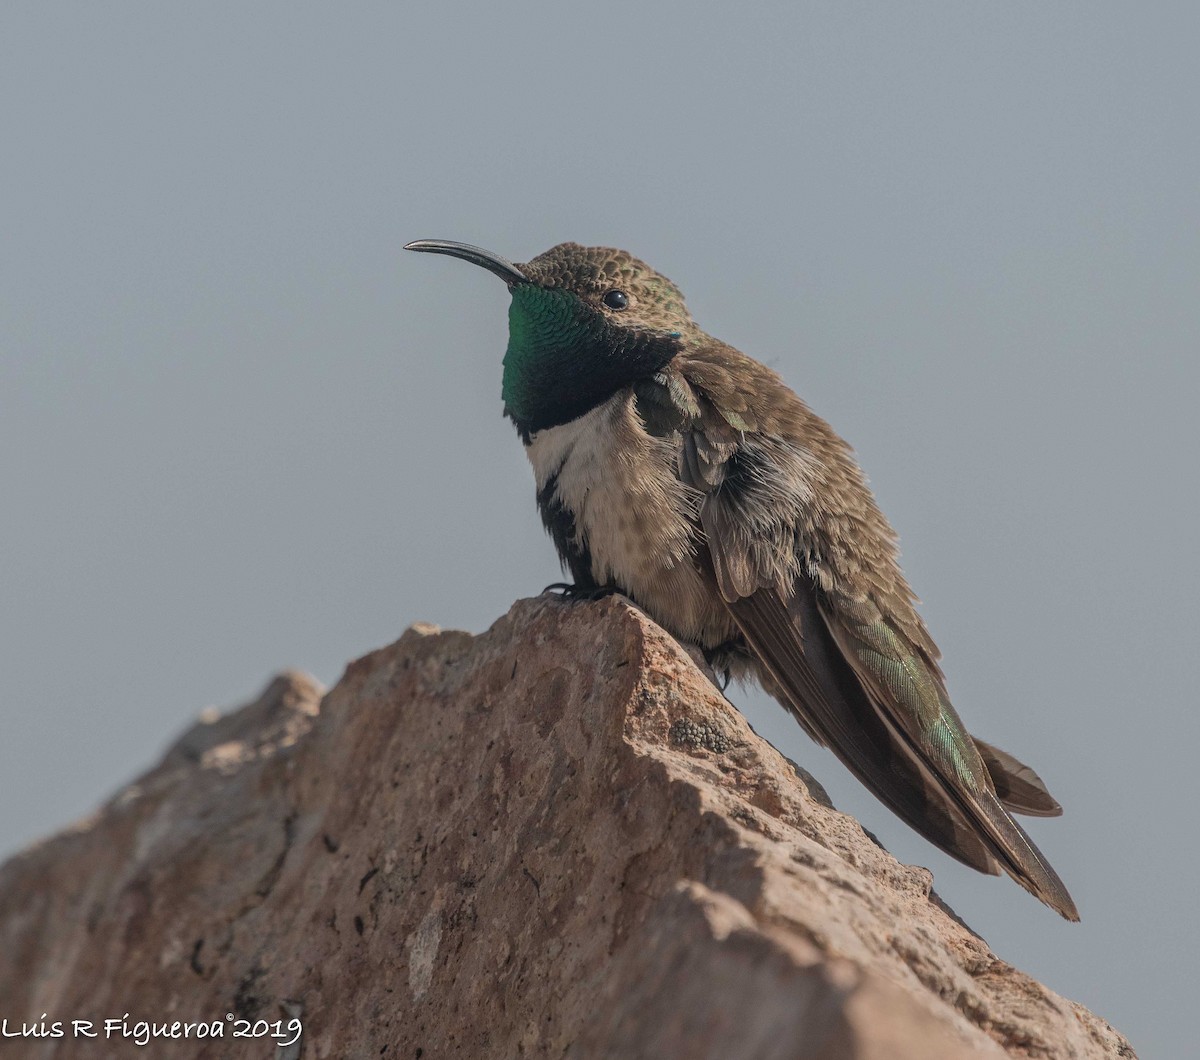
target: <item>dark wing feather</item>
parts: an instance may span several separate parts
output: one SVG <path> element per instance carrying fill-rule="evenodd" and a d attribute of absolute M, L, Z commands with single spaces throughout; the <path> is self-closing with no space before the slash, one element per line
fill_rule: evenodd
<path fill-rule="evenodd" d="M 811 592 L 798 592 L 786 603 L 776 589 L 762 589 L 726 604 L 758 658 L 764 663 L 804 727 L 835 752 L 860 781 L 905 822 L 949 854 L 981 872 L 995 875 L 1000 870 L 989 848 L 941 794 L 936 777 L 895 738 L 884 717 L 873 706 L 827 631 Z"/>
<path fill-rule="evenodd" d="M 928 672 L 918 654 L 912 651 L 883 619 L 862 627 L 825 606 L 821 608 L 828 627 L 880 713 L 886 718 L 896 740 L 930 767 L 944 794 L 975 827 L 1003 868 L 1019 883 L 1070 921 L 1079 919 L 1074 903 L 1059 877 L 1024 830 L 1006 811 L 996 792 L 991 774 L 946 696 L 942 681 Z"/>
<path fill-rule="evenodd" d="M 996 872 L 998 866 L 1067 919 L 1079 919 L 1070 895 L 1040 852 L 1002 806 L 991 771 L 948 700 L 933 645 L 911 606 L 911 595 L 895 563 L 893 538 L 844 446 L 818 418 L 811 420 L 829 435 L 818 439 L 842 463 L 831 468 L 838 481 L 820 483 L 832 463 L 796 443 L 754 432 L 753 408 L 726 416 L 712 395 L 697 387 L 698 414 L 681 430 L 680 477 L 706 495 L 699 516 L 714 576 L 726 604 L 753 651 L 772 676 L 805 728 L 828 746 L 894 812 L 946 852 L 981 871 Z M 992 753 L 987 759 L 1005 776 L 1024 782 L 1002 788 L 1019 809 L 1042 805 L 1036 784 Z M 859 521 L 840 541 L 820 540 L 810 512 L 823 503 L 825 521 Z M 836 508 L 839 489 L 846 511 Z"/>

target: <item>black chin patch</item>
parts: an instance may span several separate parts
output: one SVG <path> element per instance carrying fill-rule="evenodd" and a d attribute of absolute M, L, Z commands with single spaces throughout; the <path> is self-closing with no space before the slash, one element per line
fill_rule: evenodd
<path fill-rule="evenodd" d="M 513 401 L 506 402 L 505 413 L 516 425 L 524 440 L 541 430 L 570 422 L 597 407 L 622 388 L 650 378 L 668 364 L 681 349 L 679 335 L 618 329 L 606 326 L 574 348 L 542 351 L 536 361 L 522 366 L 517 370 L 528 378 L 518 380 L 519 404 L 516 408 Z"/>

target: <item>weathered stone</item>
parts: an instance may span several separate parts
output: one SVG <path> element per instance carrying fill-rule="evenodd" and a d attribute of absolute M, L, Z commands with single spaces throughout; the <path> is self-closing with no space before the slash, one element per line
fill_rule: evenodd
<path fill-rule="evenodd" d="M 968 1056 L 1129 1057 L 1129 1045 L 1103 1021 L 1006 965 L 931 896 L 929 872 L 897 863 L 754 732 L 671 638 L 619 598 L 583 605 L 541 598 L 521 602 L 482 637 L 415 626 L 393 645 L 355 662 L 328 696 L 301 674 L 277 678 L 257 702 L 224 718 L 204 720 L 180 740 L 157 768 L 119 794 L 92 819 L 17 856 L 0 870 L 0 1013 L 10 1021 L 64 1020 L 66 1038 L 4 1040 L 3 1056 L 136 1056 L 132 1042 L 103 1041 L 103 1019 L 223 1021 L 226 1038 L 204 1041 L 159 1039 L 144 1055 L 194 1057 L 651 1057 L 935 1060 Z M 250 1020 L 303 1020 L 304 1038 L 289 1048 L 231 1039 L 226 1013 Z M 100 1041 L 71 1038 L 71 1019 L 95 1020 Z"/>

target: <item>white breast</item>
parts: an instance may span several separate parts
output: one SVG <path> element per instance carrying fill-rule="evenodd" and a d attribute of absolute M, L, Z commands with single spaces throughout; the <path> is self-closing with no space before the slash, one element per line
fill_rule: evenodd
<path fill-rule="evenodd" d="M 680 481 L 676 472 L 677 441 L 649 436 L 635 410 L 632 392 L 625 390 L 577 420 L 535 433 L 526 448 L 540 491 L 553 479 L 558 501 L 574 515 L 577 536 L 591 553 L 593 577 L 601 584 L 614 582 L 663 626 L 684 640 L 710 646 L 726 641 L 735 631 L 727 612 L 694 564 L 700 494 Z"/>

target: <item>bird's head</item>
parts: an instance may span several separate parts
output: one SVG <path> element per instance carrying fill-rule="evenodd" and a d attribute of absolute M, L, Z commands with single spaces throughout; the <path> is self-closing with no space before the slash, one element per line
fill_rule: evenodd
<path fill-rule="evenodd" d="M 451 255 L 477 264 L 503 279 L 511 291 L 508 346 L 505 354 L 502 393 L 506 413 L 524 435 L 573 420 L 601 403 L 618 390 L 663 368 L 699 330 L 687 312 L 682 294 L 672 282 L 623 250 L 566 243 L 557 245 L 527 263 L 514 264 L 490 252 L 465 244 L 436 240 L 421 240 L 407 244 L 406 249 Z"/>

